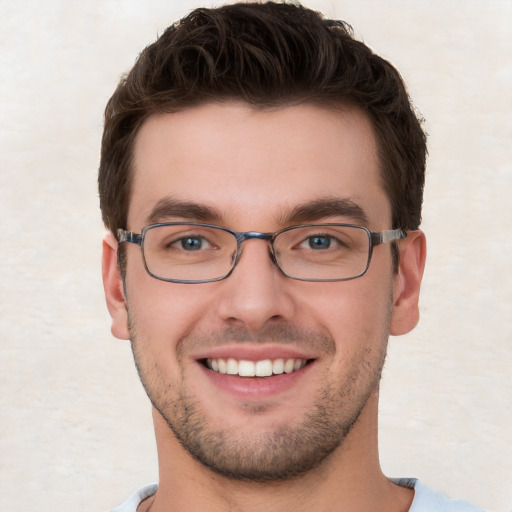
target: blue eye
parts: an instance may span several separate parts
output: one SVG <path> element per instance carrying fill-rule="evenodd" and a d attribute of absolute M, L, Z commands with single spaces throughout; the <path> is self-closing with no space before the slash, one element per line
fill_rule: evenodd
<path fill-rule="evenodd" d="M 193 251 L 200 250 L 203 246 L 203 239 L 200 237 L 184 237 L 186 238 L 181 238 L 179 241 L 181 248 L 187 251 Z"/>
<path fill-rule="evenodd" d="M 308 242 L 309 248 L 317 250 L 320 249 L 326 249 L 330 248 L 331 244 L 331 239 L 332 237 L 324 235 L 316 235 L 308 238 Z"/>

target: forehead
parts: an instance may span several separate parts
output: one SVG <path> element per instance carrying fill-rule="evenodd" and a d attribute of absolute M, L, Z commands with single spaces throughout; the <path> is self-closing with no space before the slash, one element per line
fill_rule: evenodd
<path fill-rule="evenodd" d="M 242 103 L 210 103 L 172 114 L 161 114 L 149 118 L 139 131 L 134 148 L 134 173 L 128 219 L 129 229 L 139 229 L 153 220 L 166 220 L 152 218 L 157 205 L 168 200 L 207 207 L 223 222 L 236 229 L 279 229 L 279 220 L 285 212 L 314 201 L 342 199 L 360 206 L 368 218 L 390 218 L 389 205 L 381 184 L 376 143 L 371 124 L 365 115 L 356 109 L 332 110 L 311 105 L 303 105 L 274 109 L 256 110 Z"/>

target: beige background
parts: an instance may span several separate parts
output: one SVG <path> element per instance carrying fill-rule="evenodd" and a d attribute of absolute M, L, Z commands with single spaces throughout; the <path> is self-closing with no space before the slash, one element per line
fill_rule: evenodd
<path fill-rule="evenodd" d="M 133 368 L 129 344 L 112 339 L 100 281 L 100 241 L 103 232 L 95 189 L 103 108 L 121 73 L 130 67 L 139 51 L 167 25 L 201 2 L 182 0 L 89 0 L 0 0 L 0 510 L 103 511 L 119 503 L 138 486 L 156 479 L 156 461 L 149 406 Z M 512 232 L 511 102 L 512 75 L 512 0 L 379 1 L 317 0 L 308 4 L 350 22 L 365 41 L 399 67 L 430 132 L 430 155 L 423 224 L 429 240 L 429 257 L 421 304 L 422 320 L 412 335 L 392 339 L 383 384 L 381 412 L 382 465 L 390 476 L 416 476 L 447 494 L 471 500 L 490 510 L 512 512 Z"/>

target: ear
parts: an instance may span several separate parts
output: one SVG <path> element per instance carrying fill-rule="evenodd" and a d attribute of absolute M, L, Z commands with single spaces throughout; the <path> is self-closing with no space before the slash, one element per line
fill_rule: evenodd
<path fill-rule="evenodd" d="M 117 263 L 117 259 L 118 243 L 113 234 L 109 231 L 105 236 L 103 240 L 102 271 L 103 282 L 107 306 L 112 319 L 112 325 L 111 330 L 113 335 L 117 338 L 127 340 L 130 338 L 128 324 L 128 317 L 123 283 Z"/>
<path fill-rule="evenodd" d="M 393 297 L 393 310 L 390 329 L 390 334 L 395 335 L 400 335 L 405 334 L 412 330 L 417 324 L 419 320 L 419 310 L 418 306 L 420 287 L 424 269 L 426 256 L 426 241 L 424 233 L 420 230 L 408 232 L 408 237 L 400 241 L 399 246 L 400 256 L 399 269 L 397 274 L 394 278 Z"/>

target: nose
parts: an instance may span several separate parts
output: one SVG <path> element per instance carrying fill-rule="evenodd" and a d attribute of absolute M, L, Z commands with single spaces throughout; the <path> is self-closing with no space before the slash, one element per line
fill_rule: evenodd
<path fill-rule="evenodd" d="M 256 332 L 262 329 L 266 324 L 281 319 L 290 319 L 295 310 L 294 301 L 288 290 L 289 278 L 285 277 L 273 261 L 270 255 L 268 241 L 253 239 L 244 242 L 241 256 L 236 267 L 228 278 L 220 282 L 221 286 L 217 302 L 218 312 L 223 320 L 228 322 L 242 325 L 251 332 Z"/>

